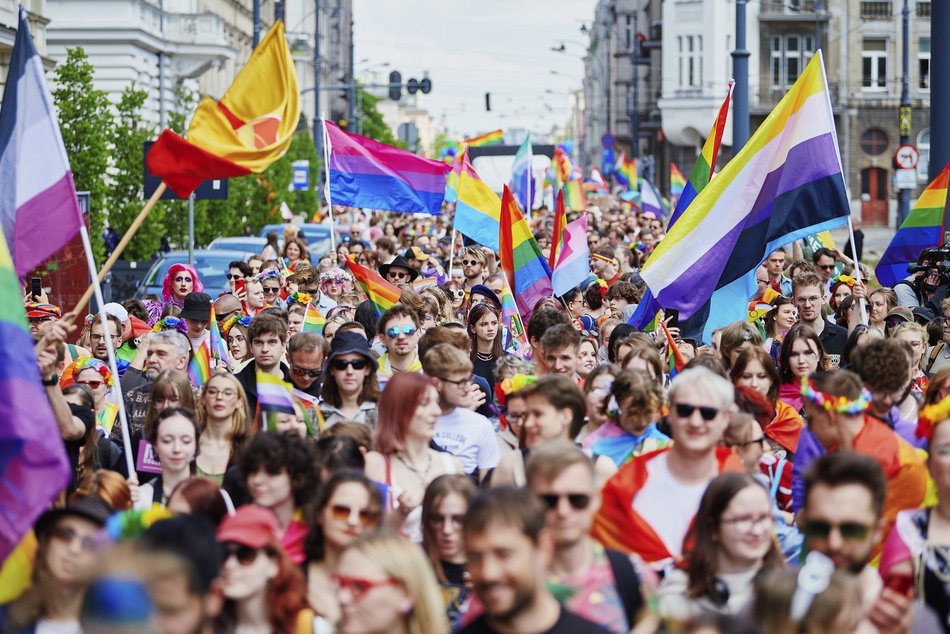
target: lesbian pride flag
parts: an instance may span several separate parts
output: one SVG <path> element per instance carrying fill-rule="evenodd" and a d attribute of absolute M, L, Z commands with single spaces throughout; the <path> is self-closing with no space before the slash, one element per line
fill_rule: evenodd
<path fill-rule="evenodd" d="M 25 12 L 21 5 L 19 9 L 19 23 L 0 113 L 0 224 L 15 265 L 16 277 L 22 278 L 66 245 L 79 231 L 82 220 L 71 171 L 53 106 L 52 98 L 45 81 L 42 61 L 34 46 Z"/>

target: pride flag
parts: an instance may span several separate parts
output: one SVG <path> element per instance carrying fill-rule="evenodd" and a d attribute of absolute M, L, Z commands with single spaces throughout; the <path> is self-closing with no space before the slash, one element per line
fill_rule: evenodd
<path fill-rule="evenodd" d="M 846 193 L 821 51 L 811 59 L 803 73 L 743 148 L 691 204 L 688 212 L 673 226 L 654 251 L 640 273 L 662 307 L 679 309 L 681 319 L 706 311 L 703 340 L 708 342 L 712 329 L 745 319 L 748 299 L 756 291 L 755 271 L 767 254 L 805 236 L 846 224 L 850 208 Z"/>
<path fill-rule="evenodd" d="M 553 269 L 557 261 L 557 254 L 562 242 L 566 223 L 566 214 L 563 190 L 557 192 L 555 203 L 555 215 L 552 233 L 550 250 L 548 262 L 549 268 Z"/>
<path fill-rule="evenodd" d="M 222 336 L 218 324 L 214 308 L 212 303 L 209 323 L 211 356 L 226 367 L 230 365 L 229 349 L 226 341 Z"/>
<path fill-rule="evenodd" d="M 261 172 L 286 153 L 300 119 L 299 90 L 294 63 L 286 41 L 283 22 L 277 20 L 262 40 L 219 102 L 207 97 L 202 100 L 193 116 L 188 129 L 187 140 L 169 130 L 165 130 L 153 145 L 146 159 L 149 170 L 161 179 L 181 198 L 187 198 L 204 180 L 234 177 Z"/>
<path fill-rule="evenodd" d="M 312 303 L 308 302 L 303 323 L 301 328 L 301 332 L 311 332 L 322 335 L 326 319 L 322 313 Z"/>
<path fill-rule="evenodd" d="M 643 178 L 640 183 L 641 205 L 642 212 L 651 212 L 658 218 L 665 218 L 668 213 L 668 206 L 664 204 L 663 200 L 654 184 L 650 180 Z"/>
<path fill-rule="evenodd" d="M 401 293 L 399 288 L 382 278 L 378 273 L 358 264 L 351 258 L 346 258 L 346 264 L 358 283 L 374 306 L 379 317 L 399 301 Z"/>
<path fill-rule="evenodd" d="M 464 143 L 470 147 L 483 147 L 499 145 L 503 144 L 504 140 L 504 135 L 503 130 L 498 129 L 471 138 L 465 139 Z"/>
<path fill-rule="evenodd" d="M 557 146 L 554 151 L 553 163 L 555 174 L 556 185 L 559 189 L 574 178 L 574 166 L 569 156 L 562 146 Z"/>
<path fill-rule="evenodd" d="M 444 200 L 448 203 L 456 203 L 458 199 L 459 176 L 461 169 L 463 152 L 453 157 L 449 163 L 453 169 L 446 175 L 446 187 Z"/>
<path fill-rule="evenodd" d="M 670 162 L 670 189 L 671 195 L 676 196 L 681 195 L 685 187 L 686 183 L 685 177 L 674 162 Z"/>
<path fill-rule="evenodd" d="M 621 151 L 621 155 L 616 166 L 615 176 L 620 183 L 632 189 L 636 189 L 638 178 L 636 162 L 635 158 L 626 159 L 625 153 Z"/>
<path fill-rule="evenodd" d="M 505 343 L 505 351 L 522 356 L 527 349 L 528 341 L 522 318 L 517 306 L 506 276 L 502 276 L 502 292 L 500 297 L 502 322 L 507 331 L 507 339 Z"/>
<path fill-rule="evenodd" d="M 294 413 L 293 398 L 293 385 L 270 373 L 257 370 L 256 375 L 256 382 L 258 397 L 258 404 L 262 413 Z"/>
<path fill-rule="evenodd" d="M 524 209 L 529 210 L 533 207 L 533 200 L 536 189 L 534 185 L 532 168 L 533 150 L 529 132 L 516 153 L 512 169 L 511 188 L 519 203 Z"/>
<path fill-rule="evenodd" d="M 560 297 L 580 284 L 591 275 L 589 263 L 590 257 L 587 236 L 587 213 L 568 224 L 564 231 L 564 240 L 556 265 L 553 270 L 551 280 L 554 294 Z"/>
<path fill-rule="evenodd" d="M 468 238 L 493 250 L 498 250 L 500 200 L 497 194 L 480 178 L 471 165 L 466 151 L 463 155 L 459 173 L 458 194 L 454 219 L 454 228 Z"/>
<path fill-rule="evenodd" d="M 453 168 L 444 162 L 420 157 L 410 152 L 384 144 L 369 138 L 344 132 L 331 122 L 324 121 L 327 142 L 330 149 L 329 170 L 329 184 L 331 200 L 336 205 L 405 212 L 440 214 L 447 186 L 447 175 Z"/>
<path fill-rule="evenodd" d="M 23 277 L 61 249 L 78 233 L 82 220 L 72 174 L 44 73 L 43 63 L 34 46 L 24 8 L 19 7 L 19 23 L 0 111 L 0 222 L 19 278 Z"/>
<path fill-rule="evenodd" d="M 188 367 L 188 374 L 193 386 L 199 388 L 208 381 L 211 375 L 211 355 L 208 344 L 203 343 L 194 351 Z"/>
<path fill-rule="evenodd" d="M 502 199 L 500 219 L 499 248 L 500 265 L 506 276 L 520 312 L 525 319 L 529 319 L 536 303 L 543 297 L 552 297 L 551 272 L 538 244 L 526 222 L 522 213 L 509 189 L 505 186 Z"/>
<path fill-rule="evenodd" d="M 564 184 L 562 191 L 564 192 L 564 203 L 566 208 L 575 211 L 584 211 L 586 208 L 586 201 L 582 185 L 582 181 L 579 179 L 573 179 Z"/>
<path fill-rule="evenodd" d="M 675 377 L 678 373 L 682 371 L 686 363 L 674 339 L 665 324 L 662 320 L 658 320 L 658 325 L 662 331 L 666 340 L 668 373 L 671 379 Z"/>
<path fill-rule="evenodd" d="M 916 265 L 921 251 L 925 249 L 937 247 L 942 243 L 946 224 L 946 212 L 948 191 L 948 180 L 950 180 L 950 162 L 925 189 L 915 205 L 895 234 L 876 267 L 876 275 L 883 286 L 891 287 L 908 276 L 907 267 Z"/>

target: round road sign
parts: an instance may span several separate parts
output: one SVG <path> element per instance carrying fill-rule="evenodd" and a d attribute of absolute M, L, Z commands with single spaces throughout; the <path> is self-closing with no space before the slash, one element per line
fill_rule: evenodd
<path fill-rule="evenodd" d="M 915 146 L 909 144 L 899 145 L 895 153 L 894 160 L 896 166 L 901 169 L 916 169 L 919 159 L 919 152 Z"/>

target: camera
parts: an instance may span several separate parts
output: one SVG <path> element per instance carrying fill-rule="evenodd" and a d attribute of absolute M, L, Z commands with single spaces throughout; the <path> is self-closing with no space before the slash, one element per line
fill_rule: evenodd
<path fill-rule="evenodd" d="M 918 264 L 914 266 L 908 266 L 907 272 L 911 274 L 928 271 L 935 268 L 940 278 L 940 285 L 950 285 L 950 247 L 945 243 L 938 247 L 922 250 L 917 260 Z"/>

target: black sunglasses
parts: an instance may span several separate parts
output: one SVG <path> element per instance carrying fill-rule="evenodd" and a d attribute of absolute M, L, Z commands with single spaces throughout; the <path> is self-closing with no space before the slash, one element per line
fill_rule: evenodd
<path fill-rule="evenodd" d="M 312 378 L 318 378 L 321 374 L 321 369 L 311 369 L 299 368 L 295 366 L 291 366 L 291 371 L 295 374 L 302 376 L 306 376 Z"/>
<path fill-rule="evenodd" d="M 230 557 L 234 556 L 240 565 L 247 566 L 253 563 L 257 558 L 261 550 L 241 544 L 231 543 L 223 546 L 224 554 L 223 561 L 226 562 Z"/>
<path fill-rule="evenodd" d="M 362 370 L 368 365 L 368 361 L 364 359 L 345 360 L 341 359 L 335 359 L 332 365 L 335 370 L 342 371 L 346 370 L 348 366 L 351 367 L 355 370 Z"/>
<path fill-rule="evenodd" d="M 827 521 L 813 520 L 805 522 L 802 528 L 803 532 L 806 537 L 824 539 L 829 536 L 832 528 L 837 528 L 843 540 L 848 541 L 859 541 L 864 539 L 870 530 L 869 526 L 855 522 L 846 522 L 839 524 L 833 524 Z"/>
<path fill-rule="evenodd" d="M 682 418 L 690 418 L 697 409 L 704 421 L 711 421 L 718 415 L 719 411 L 718 409 L 712 407 L 702 406 L 696 406 L 687 404 L 677 403 L 675 407 L 677 415 Z"/>
<path fill-rule="evenodd" d="M 571 506 L 576 510 L 582 510 L 588 507 L 591 501 L 591 496 L 587 494 L 576 494 L 539 494 L 538 498 L 546 505 L 548 509 L 552 510 L 557 508 L 561 498 L 566 497 Z"/>
<path fill-rule="evenodd" d="M 279 285 L 278 287 L 263 287 L 264 292 L 267 293 L 278 293 L 280 289 Z"/>

